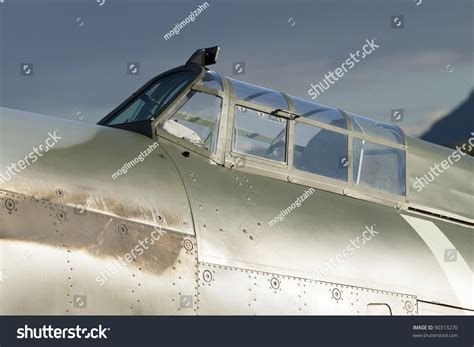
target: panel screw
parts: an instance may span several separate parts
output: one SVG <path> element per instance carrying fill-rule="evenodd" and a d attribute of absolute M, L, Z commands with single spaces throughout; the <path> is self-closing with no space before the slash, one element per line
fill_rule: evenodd
<path fill-rule="evenodd" d="M 413 303 L 412 305 L 411 301 L 406 301 L 405 304 L 405 308 L 408 312 L 412 312 L 413 310 Z"/>
<path fill-rule="evenodd" d="M 164 219 L 162 215 L 158 213 L 157 214 L 155 218 L 157 222 L 161 224 L 162 222 L 163 224 Z"/>
<path fill-rule="evenodd" d="M 123 235 L 127 234 L 128 230 L 127 226 L 124 224 L 120 224 L 117 229 L 117 231 L 120 235 L 125 236 Z"/>
<path fill-rule="evenodd" d="M 341 299 L 342 295 L 340 290 L 338 288 L 334 288 L 332 291 L 332 297 L 336 300 L 337 300 Z"/>
<path fill-rule="evenodd" d="M 187 239 L 185 239 L 184 242 L 184 248 L 188 251 L 192 251 L 193 247 L 193 242 L 191 240 Z"/>
<path fill-rule="evenodd" d="M 280 282 L 277 278 L 273 277 L 270 281 L 271 287 L 274 289 L 278 289 L 280 286 Z"/>
<path fill-rule="evenodd" d="M 14 209 L 16 205 L 15 206 L 15 202 L 11 199 L 6 199 L 5 203 L 5 207 L 10 211 Z"/>
<path fill-rule="evenodd" d="M 212 273 L 208 270 L 205 270 L 203 273 L 203 277 L 204 281 L 209 282 L 213 279 Z"/>
<path fill-rule="evenodd" d="M 57 219 L 60 221 L 64 221 L 66 220 L 66 216 L 67 216 L 65 212 L 63 210 L 59 210 L 56 215 Z"/>

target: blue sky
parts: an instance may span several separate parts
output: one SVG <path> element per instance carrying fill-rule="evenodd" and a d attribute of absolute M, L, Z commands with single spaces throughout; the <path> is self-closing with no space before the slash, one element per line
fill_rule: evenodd
<path fill-rule="evenodd" d="M 469 0 L 420 0 L 402 0 L 246 1 L 208 1 L 209 7 L 171 39 L 165 40 L 163 36 L 205 1 L 142 1 L 104 0 L 102 7 L 96 0 L 58 1 L 37 0 L 33 1 L 5 0 L 0 5 L 1 24 L 0 87 L 0 105 L 60 117 L 76 119 L 79 111 L 83 122 L 96 122 L 153 76 L 185 62 L 195 49 L 219 44 L 221 48 L 219 63 L 211 68 L 225 75 L 308 99 L 309 84 L 321 81 L 327 72 L 339 66 L 368 39 L 374 38 L 380 48 L 347 72 L 338 82 L 317 98 L 317 102 L 389 122 L 391 109 L 405 109 L 404 120 L 399 124 L 409 135 L 418 135 L 465 99 L 473 87 L 473 2 Z M 140 76 L 127 75 L 127 62 L 140 62 Z M 400 29 L 391 29 L 391 17 L 395 15 L 404 15 L 404 26 Z M 245 75 L 233 76 L 232 63 L 246 62 Z M 20 63 L 33 63 L 33 76 L 20 76 Z"/>

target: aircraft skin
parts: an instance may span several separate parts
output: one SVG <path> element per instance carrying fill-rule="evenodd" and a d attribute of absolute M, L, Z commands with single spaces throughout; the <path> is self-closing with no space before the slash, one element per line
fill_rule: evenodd
<path fill-rule="evenodd" d="M 377 314 L 410 315 L 443 314 L 472 315 L 474 311 L 473 277 L 474 259 L 472 158 L 465 156 L 418 194 L 413 187 L 414 177 L 420 177 L 434 161 L 442 161 L 452 150 L 407 137 L 407 194 L 398 200 L 316 178 L 272 170 L 262 170 L 258 163 L 232 153 L 228 146 L 232 125 L 223 121 L 216 155 L 208 157 L 199 149 L 158 131 L 150 131 L 150 136 L 117 127 L 89 124 L 2 108 L 0 116 L 0 193 L 0 314 L 77 315 L 192 315 L 223 314 L 356 315 Z M 7 178 L 3 170 L 26 156 L 53 134 L 58 141 L 46 151 L 30 156 L 31 164 Z M 111 175 L 148 148 L 149 155 L 115 179 Z M 232 110 L 233 99 L 229 84 L 224 82 L 223 109 Z M 307 197 L 281 221 L 270 223 L 301 196 Z M 187 87 L 182 96 L 202 78 L 206 68 L 196 65 L 191 68 L 199 73 L 192 85 Z M 151 122 L 150 129 L 155 129 L 161 116 Z M 445 250 L 456 250 L 453 261 Z M 220 117 L 232 117 L 231 112 L 223 112 Z"/>

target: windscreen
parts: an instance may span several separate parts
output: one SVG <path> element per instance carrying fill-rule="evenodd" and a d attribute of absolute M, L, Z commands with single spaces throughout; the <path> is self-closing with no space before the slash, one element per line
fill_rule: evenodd
<path fill-rule="evenodd" d="M 147 90 L 142 93 L 110 121 L 106 124 L 111 125 L 115 125 L 147 121 L 157 117 L 189 83 L 193 78 L 194 74 L 190 71 L 182 71 L 167 76 L 160 79 L 150 86 Z"/>

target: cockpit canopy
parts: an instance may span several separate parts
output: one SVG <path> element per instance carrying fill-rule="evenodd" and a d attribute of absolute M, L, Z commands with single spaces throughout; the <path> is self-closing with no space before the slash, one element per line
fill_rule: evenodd
<path fill-rule="evenodd" d="M 100 123 L 105 125 L 128 128 L 144 124 L 148 127 L 153 123 L 163 136 L 183 140 L 207 152 L 210 158 L 215 158 L 223 153 L 232 153 L 248 161 L 293 175 L 345 185 L 350 187 L 404 197 L 406 193 L 405 138 L 403 132 L 396 126 L 371 119 L 272 90 L 229 78 L 222 77 L 216 72 L 194 64 L 190 64 L 183 67 L 171 70 L 153 80 Z"/>

